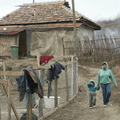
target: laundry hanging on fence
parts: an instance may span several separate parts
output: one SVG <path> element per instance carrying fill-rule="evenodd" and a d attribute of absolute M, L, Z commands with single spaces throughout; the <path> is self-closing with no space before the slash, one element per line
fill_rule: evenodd
<path fill-rule="evenodd" d="M 65 70 L 65 67 L 61 64 L 57 62 L 55 62 L 55 63 L 51 65 L 49 69 L 47 70 L 46 79 L 47 77 L 46 81 L 48 84 L 48 96 L 47 94 L 48 98 L 51 96 L 52 89 L 51 86 L 52 80 L 53 80 L 56 78 L 54 77 L 59 78 L 59 74 L 63 71 L 61 70 Z"/>
<path fill-rule="evenodd" d="M 49 62 L 49 59 L 50 61 L 53 57 L 54 59 L 54 56 L 40 56 L 40 66 L 42 63 L 46 63 L 45 64 Z"/>
<path fill-rule="evenodd" d="M 24 98 L 25 93 L 27 92 L 31 92 L 33 95 L 33 93 L 37 93 L 40 98 L 43 98 L 44 94 L 42 85 L 41 84 L 40 80 L 37 74 L 33 68 L 31 67 L 28 68 L 23 70 L 24 71 L 24 75 L 22 76 L 18 76 L 16 79 L 18 86 L 19 95 L 19 99 L 21 102 Z"/>

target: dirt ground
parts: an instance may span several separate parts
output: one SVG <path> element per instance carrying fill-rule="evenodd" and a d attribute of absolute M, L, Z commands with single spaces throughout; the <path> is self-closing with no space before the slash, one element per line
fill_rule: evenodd
<path fill-rule="evenodd" d="M 112 83 L 112 93 L 110 102 L 112 103 L 112 106 L 108 106 L 104 108 L 102 102 L 102 97 L 101 88 L 98 92 L 97 90 L 97 103 L 96 108 L 92 108 L 92 109 L 89 108 L 88 99 L 88 90 L 86 85 L 90 79 L 94 79 L 96 83 L 97 78 L 97 74 L 99 70 L 99 68 L 94 68 L 82 66 L 80 66 L 79 69 L 79 85 L 81 89 L 82 90 L 78 92 L 78 94 L 74 100 L 69 104 L 65 107 L 57 111 L 48 117 L 43 120 L 119 120 L 120 118 L 120 113 L 119 115 L 120 109 L 120 89 L 119 87 L 116 89 Z M 120 81 L 117 77 L 118 87 L 120 85 Z"/>

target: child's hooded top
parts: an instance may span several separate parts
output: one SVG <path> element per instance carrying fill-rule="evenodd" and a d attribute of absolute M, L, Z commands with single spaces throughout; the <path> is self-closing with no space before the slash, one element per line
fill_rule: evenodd
<path fill-rule="evenodd" d="M 91 82 L 94 82 L 95 84 L 94 80 L 90 80 L 89 84 L 88 82 L 87 85 L 89 89 L 89 91 L 95 91 L 100 89 L 94 85 L 93 87 L 91 84 Z"/>
<path fill-rule="evenodd" d="M 111 79 L 112 80 L 115 86 L 116 87 L 117 87 L 117 83 L 113 73 L 112 72 L 109 68 L 108 63 L 107 62 L 103 62 L 102 64 L 106 63 L 104 64 L 106 64 L 106 68 L 105 70 L 102 66 L 102 69 L 99 70 L 98 75 L 98 81 L 97 85 L 102 84 L 106 84 L 111 83 Z"/>

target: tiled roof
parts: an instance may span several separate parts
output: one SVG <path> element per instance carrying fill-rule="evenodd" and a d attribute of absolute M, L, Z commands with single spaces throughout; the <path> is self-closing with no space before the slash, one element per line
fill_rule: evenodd
<path fill-rule="evenodd" d="M 0 25 L 9 24 L 23 24 L 44 23 L 59 22 L 68 21 L 72 21 L 73 17 L 72 16 L 72 10 L 69 6 L 69 3 L 67 2 L 48 2 L 46 3 L 37 3 L 27 4 L 23 4 L 20 8 L 4 17 L 1 21 L 0 19 Z M 80 13 L 76 12 L 76 20 L 79 20 L 82 15 Z"/>
<path fill-rule="evenodd" d="M 69 28 L 73 27 L 73 23 L 72 22 L 70 23 L 49 23 L 45 24 L 33 25 L 27 25 L 25 26 L 21 25 L 17 26 L 19 25 L 9 26 L 0 26 L 0 34 L 7 35 L 5 34 L 9 35 L 7 34 L 11 35 L 16 34 L 24 30 L 28 29 L 43 28 L 55 28 L 64 27 L 62 28 L 66 27 Z M 76 23 L 76 27 L 78 27 L 82 25 L 82 23 Z"/>

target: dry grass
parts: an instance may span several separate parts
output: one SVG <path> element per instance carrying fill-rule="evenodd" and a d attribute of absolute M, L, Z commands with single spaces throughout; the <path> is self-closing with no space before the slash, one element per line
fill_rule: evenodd
<path fill-rule="evenodd" d="M 112 70 L 115 75 L 116 78 L 120 78 L 120 66 L 115 66 L 117 67 L 113 67 Z"/>

